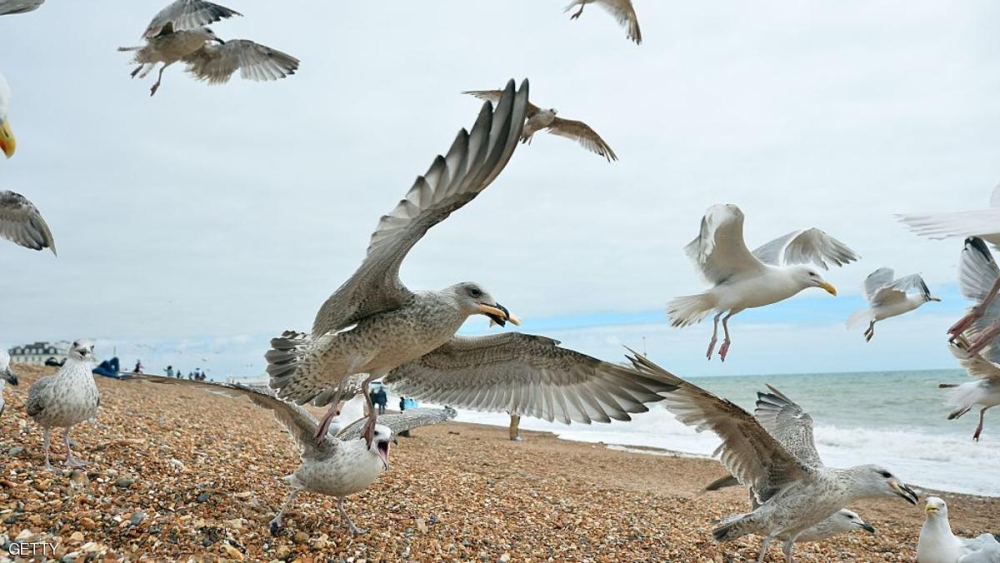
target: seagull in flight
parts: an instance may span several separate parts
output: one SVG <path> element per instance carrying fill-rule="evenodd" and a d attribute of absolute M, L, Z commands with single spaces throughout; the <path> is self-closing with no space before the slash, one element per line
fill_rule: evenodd
<path fill-rule="evenodd" d="M 572 14 L 570 19 L 574 20 L 580 17 L 586 5 L 591 4 L 597 4 L 615 17 L 619 24 L 627 29 L 627 37 L 638 45 L 642 43 L 642 38 L 637 17 L 631 0 L 575 0 L 563 10 L 567 12 L 579 6 L 578 10 Z"/>
<path fill-rule="evenodd" d="M 931 301 L 940 302 L 939 298 L 932 296 L 925 282 L 918 273 L 894 280 L 894 270 L 884 267 L 876 270 L 867 277 L 863 285 L 864 293 L 871 307 L 852 314 L 847 323 L 849 329 L 855 328 L 867 321 L 868 327 L 864 334 L 866 341 L 870 341 L 874 335 L 874 326 L 876 322 L 915 310 L 924 304 Z M 917 289 L 917 294 L 907 294 L 912 289 Z"/>

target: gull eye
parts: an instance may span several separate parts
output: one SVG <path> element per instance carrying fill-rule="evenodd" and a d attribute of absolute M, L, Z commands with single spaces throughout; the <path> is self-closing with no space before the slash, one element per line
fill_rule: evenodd
<path fill-rule="evenodd" d="M 885 471 L 879 471 L 880 475 L 885 478 L 891 478 L 892 476 L 889 472 Z"/>
<path fill-rule="evenodd" d="M 481 297 L 482 296 L 482 292 L 479 288 L 473 287 L 474 288 L 470 288 L 469 293 L 472 297 L 477 298 Z"/>

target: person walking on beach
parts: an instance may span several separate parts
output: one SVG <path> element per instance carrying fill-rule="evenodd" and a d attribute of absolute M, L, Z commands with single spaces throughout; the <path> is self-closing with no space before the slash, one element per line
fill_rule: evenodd
<path fill-rule="evenodd" d="M 141 375 L 143 367 L 140 360 L 137 359 L 133 372 Z"/>
<path fill-rule="evenodd" d="M 375 396 L 376 402 L 378 406 L 378 415 L 385 414 L 385 410 L 388 402 L 387 394 L 384 388 L 380 386 Z"/>
<path fill-rule="evenodd" d="M 522 441 L 522 438 L 519 433 L 519 429 L 520 415 L 515 413 L 507 412 L 510 416 L 509 437 L 510 441 Z"/>
<path fill-rule="evenodd" d="M 399 409 L 401 413 L 405 411 L 407 406 L 407 399 L 402 396 L 400 398 Z M 410 430 L 406 430 L 399 432 L 399 436 L 404 437 L 411 437 Z"/>
<path fill-rule="evenodd" d="M 170 378 L 174 377 L 174 374 L 173 367 L 169 364 L 165 371 L 166 377 Z"/>

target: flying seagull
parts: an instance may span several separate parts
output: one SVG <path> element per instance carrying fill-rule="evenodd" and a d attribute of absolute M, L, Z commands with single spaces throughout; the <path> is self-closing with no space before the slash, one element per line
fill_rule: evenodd
<path fill-rule="evenodd" d="M 16 139 L 10 126 L 8 119 L 8 115 L 11 93 L 9 86 L 5 79 L 4 75 L 0 72 L 0 149 L 8 159 L 12 157 L 16 149 Z"/>
<path fill-rule="evenodd" d="M 202 0 L 177 0 L 159 12 L 150 23 L 143 35 L 146 45 L 136 47 L 121 47 L 118 51 L 135 51 L 133 62 L 139 64 L 130 76 L 144 78 L 155 68 L 157 63 L 162 63 L 157 80 L 151 88 L 151 96 L 155 94 L 161 83 L 164 69 L 177 62 L 185 62 L 188 71 L 199 80 L 215 84 L 226 83 L 238 69 L 244 79 L 259 81 L 276 80 L 294 74 L 299 65 L 299 60 L 287 54 L 248 40 L 223 41 L 206 25 L 241 14 L 228 8 Z"/>
<path fill-rule="evenodd" d="M 0 194 L 0 238 L 4 238 L 24 247 L 35 250 L 41 250 L 48 247 L 56 256 L 56 250 L 53 237 L 47 224 L 36 207 L 22 195 L 11 191 L 3 190 Z"/>
<path fill-rule="evenodd" d="M 952 212 L 946 212 L 927 214 L 900 214 L 895 216 L 910 228 L 914 233 L 934 239 L 942 239 L 952 237 L 979 237 L 996 246 L 1000 246 L 1000 185 L 996 185 L 990 199 L 990 207 L 986 209 Z"/>
<path fill-rule="evenodd" d="M 792 551 L 797 538 L 808 529 L 826 519 L 855 500 L 897 495 L 915 506 L 918 499 L 916 493 L 887 470 L 877 465 L 865 465 L 844 469 L 829 468 L 824 465 L 814 447 L 811 423 L 798 406 L 779 393 L 762 394 L 760 398 L 768 404 L 766 413 L 759 408 L 757 417 L 772 420 L 766 425 L 736 405 L 671 374 L 648 359 L 630 350 L 629 358 L 638 369 L 658 375 L 677 384 L 677 391 L 664 394 L 664 405 L 679 421 L 700 431 L 711 430 L 723 440 L 715 453 L 726 468 L 745 486 L 752 490 L 759 506 L 750 512 L 725 518 L 712 533 L 714 540 L 723 542 L 731 541 L 748 534 L 757 534 L 765 537 L 759 561 L 763 561 L 772 540 L 784 537 L 784 552 L 788 563 L 793 561 Z"/>
<path fill-rule="evenodd" d="M 413 409 L 400 414 L 382 415 L 374 430 L 374 439 L 370 446 L 361 438 L 362 421 L 347 427 L 336 436 L 316 436 L 318 425 L 316 419 L 301 407 L 276 398 L 269 390 L 235 385 L 136 374 L 135 380 L 174 385 L 199 387 L 215 393 L 233 397 L 246 397 L 256 405 L 272 411 L 279 422 L 295 440 L 301 449 L 301 465 L 285 479 L 293 488 L 285 503 L 270 524 L 269 529 L 272 535 L 278 535 L 284 514 L 294 501 L 298 493 L 304 490 L 337 498 L 339 512 L 349 530 L 357 535 L 365 532 L 351 521 L 344 507 L 344 498 L 370 487 L 382 472 L 389 469 L 390 443 L 396 443 L 394 435 L 407 430 L 453 420 L 457 413 L 452 409 Z"/>
<path fill-rule="evenodd" d="M 668 303 L 667 310 L 672 326 L 682 327 L 698 323 L 711 313 L 715 311 L 713 335 L 705 357 L 710 360 L 717 342 L 719 319 L 728 311 L 722 322 L 725 338 L 719 352 L 720 360 L 725 361 L 731 342 L 728 326 L 728 319 L 746 309 L 765 306 L 790 298 L 806 288 L 819 287 L 836 296 L 836 289 L 814 269 L 802 264 L 811 262 L 826 270 L 828 260 L 839 267 L 856 260 L 860 257 L 840 241 L 816 228 L 793 231 L 758 248 L 751 253 L 745 243 L 743 234 L 744 214 L 735 204 L 711 206 L 702 219 L 699 235 L 685 247 L 685 251 L 713 287 L 701 294 L 678 297 Z"/>
<path fill-rule="evenodd" d="M 557 117 L 557 109 L 547 109 L 543 110 L 529 102 L 526 117 L 521 136 L 522 143 L 530 144 L 534 134 L 539 131 L 545 130 L 552 134 L 572 139 L 588 150 L 606 158 L 609 162 L 617 160 L 617 156 L 604 140 L 588 125 L 581 121 L 569 120 Z M 479 91 L 466 91 L 462 94 L 471 95 L 482 100 L 489 101 L 494 103 L 498 102 L 503 92 L 499 90 L 483 90 Z"/>
<path fill-rule="evenodd" d="M 876 270 L 867 277 L 863 286 L 865 296 L 871 306 L 852 314 L 847 323 L 848 329 L 853 329 L 868 321 L 868 327 L 864 334 L 866 341 L 870 341 L 874 334 L 874 326 L 876 322 L 912 311 L 930 301 L 940 301 L 940 299 L 932 296 L 925 282 L 918 273 L 894 280 L 894 270 L 884 267 Z M 906 292 L 915 288 L 918 292 L 911 295 Z"/>
<path fill-rule="evenodd" d="M 977 303 L 948 330 L 949 340 L 965 351 L 967 357 L 974 356 L 993 342 L 1000 333 L 1000 303 L 995 300 L 1000 289 L 1000 271 L 989 249 L 982 238 L 968 237 L 965 242 L 959 264 L 959 285 L 962 296 Z"/>
<path fill-rule="evenodd" d="M 44 0 L 0 0 L 0 15 L 4 15 L 21 14 L 34 11 L 44 3 Z"/>
<path fill-rule="evenodd" d="M 500 174 L 516 148 L 519 131 L 526 112 L 529 86 L 526 79 L 518 91 L 510 80 L 495 110 L 489 102 L 485 103 L 470 133 L 461 130 L 446 155 L 437 157 L 425 175 L 418 178 L 405 197 L 390 214 L 383 217 L 372 236 L 367 255 L 358 270 L 322 305 L 315 319 L 311 335 L 289 331 L 271 341 L 272 349 L 266 353 L 270 387 L 279 390 L 278 396 L 301 405 L 320 397 L 317 406 L 333 404 L 317 430 L 317 436 L 324 436 L 340 401 L 343 381 L 352 374 L 368 373 L 364 387 L 399 366 L 424 355 L 447 343 L 470 315 L 483 314 L 500 324 L 519 321 L 478 283 L 462 282 L 439 291 L 410 291 L 397 276 L 404 257 L 429 229 L 472 200 Z M 364 434 L 371 444 L 376 416 L 373 408 Z"/>
<path fill-rule="evenodd" d="M 1000 563 L 1000 542 L 998 536 L 988 533 L 982 534 L 975 538 L 962 538 L 954 535 L 949 522 L 947 504 L 938 497 L 928 497 L 925 507 L 925 521 L 921 529 L 917 546 L 917 563 Z"/>
<path fill-rule="evenodd" d="M 948 403 L 956 408 L 948 416 L 949 420 L 958 419 L 976 406 L 981 406 L 979 422 L 974 432 L 973 439 L 978 441 L 983 430 L 985 411 L 1000 404 L 1000 364 L 1000 346 L 990 346 L 971 356 L 952 342 L 950 349 L 959 359 L 960 364 L 975 381 L 958 384 L 950 383 L 939 384 L 939 388 L 950 389 Z"/>
<path fill-rule="evenodd" d="M 574 1 L 563 10 L 567 12 L 579 5 L 579 9 L 571 16 L 571 20 L 579 18 L 587 4 L 596 4 L 600 6 L 616 18 L 619 24 L 627 28 L 628 33 L 627 37 L 638 45 L 642 43 L 642 38 L 636 14 L 631 0 L 572 0 Z"/>
<path fill-rule="evenodd" d="M 26 413 L 44 429 L 45 468 L 52 469 L 49 454 L 51 428 L 64 428 L 64 440 L 67 450 L 67 458 L 63 465 L 71 467 L 82 467 L 88 463 L 78 458 L 70 450 L 71 440 L 69 434 L 72 426 L 96 416 L 100 401 L 99 393 L 91 370 L 95 361 L 93 352 L 94 344 L 88 340 L 78 340 L 72 345 L 65 363 L 56 374 L 38 379 L 30 386 L 26 406 Z"/>
<path fill-rule="evenodd" d="M 5 349 L 0 348 L 0 415 L 2 415 L 5 405 L 3 394 L 3 389 L 6 383 L 9 383 L 14 386 L 18 385 L 18 377 L 11 371 L 9 366 L 10 362 L 10 357 L 8 353 Z"/>

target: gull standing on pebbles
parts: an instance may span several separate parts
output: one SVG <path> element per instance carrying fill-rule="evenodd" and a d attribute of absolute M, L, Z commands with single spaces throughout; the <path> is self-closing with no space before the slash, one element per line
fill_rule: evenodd
<path fill-rule="evenodd" d="M 136 51 L 133 62 L 140 64 L 130 76 L 145 78 L 158 63 L 162 63 L 157 81 L 151 88 L 151 96 L 155 94 L 161 83 L 164 69 L 177 62 L 185 62 L 188 71 L 198 79 L 212 84 L 225 83 L 239 69 L 243 78 L 258 81 L 276 80 L 294 74 L 299 65 L 299 59 L 249 40 L 224 41 L 205 25 L 242 14 L 231 9 L 203 0 L 177 0 L 162 10 L 153 18 L 143 35 L 146 45 L 137 47 L 121 47 L 118 51 Z"/>
<path fill-rule="evenodd" d="M 363 420 L 348 426 L 335 437 L 326 435 L 317 438 L 317 421 L 303 408 L 276 398 L 267 390 L 260 390 L 237 385 L 194 381 L 146 375 L 135 375 L 134 380 L 174 385 L 199 387 L 215 393 L 233 397 L 245 396 L 258 406 L 271 410 L 279 422 L 295 440 L 300 448 L 301 465 L 284 480 L 295 488 L 269 526 L 271 535 L 278 535 L 284 514 L 294 501 L 298 493 L 303 490 L 337 498 L 339 513 L 352 533 L 358 534 L 365 533 L 352 522 L 344 507 L 344 497 L 367 489 L 382 472 L 389 469 L 390 442 L 396 444 L 394 434 L 408 430 L 449 421 L 458 414 L 452 409 L 414 409 L 397 414 L 379 416 L 371 446 L 361 439 Z"/>
<path fill-rule="evenodd" d="M 996 246 L 1000 246 L 1000 184 L 993 191 L 988 209 L 926 214 L 901 214 L 895 216 L 914 232 L 920 235 L 935 239 L 942 239 L 952 237 L 979 237 Z"/>
<path fill-rule="evenodd" d="M 1000 563 L 1000 543 L 997 536 L 986 532 L 975 538 L 963 538 L 955 536 L 951 530 L 946 502 L 937 497 L 928 497 L 925 507 L 926 517 L 920 532 L 917 548 L 916 563 Z"/>
<path fill-rule="evenodd" d="M 0 0 L 0 15 L 22 14 L 36 10 L 39 7 L 44 3 L 44 0 Z"/>
<path fill-rule="evenodd" d="M 8 114 L 11 96 L 11 92 L 4 75 L 0 72 L 0 151 L 8 158 L 12 157 L 16 149 L 16 139 L 10 126 L 8 119 Z"/>
<path fill-rule="evenodd" d="M 56 250 L 53 237 L 47 224 L 36 207 L 22 195 L 11 191 L 3 190 L 0 194 L 0 238 L 4 238 L 24 247 L 35 250 L 41 250 L 48 247 L 56 256 Z"/>
<path fill-rule="evenodd" d="M 324 436 L 341 400 L 343 380 L 354 374 L 368 373 L 364 387 L 400 365 L 416 359 L 449 342 L 469 316 L 482 313 L 502 325 L 509 320 L 517 325 L 519 321 L 479 284 L 465 281 L 437 291 L 410 291 L 399 278 L 399 268 L 408 251 L 433 227 L 476 197 L 501 173 L 515 149 L 528 104 L 528 80 L 516 91 L 511 80 L 495 110 L 489 102 L 485 103 L 470 133 L 462 129 L 445 156 L 438 156 L 424 176 L 419 176 L 407 194 L 389 215 L 383 216 L 371 238 L 367 254 L 359 269 L 324 303 L 317 314 L 311 335 L 289 331 L 271 341 L 272 349 L 266 353 L 271 388 L 278 389 L 278 397 L 301 404 L 321 398 L 317 405 L 333 404 L 316 431 L 318 437 Z M 372 407 L 365 435 L 371 445 L 376 416 Z M 372 401 L 365 390 L 369 408 Z"/>
<path fill-rule="evenodd" d="M 526 117 L 521 136 L 522 143 L 530 144 L 534 134 L 539 131 L 544 130 L 552 134 L 572 139 L 588 150 L 606 158 L 609 162 L 617 160 L 617 156 L 610 147 L 590 126 L 583 122 L 556 117 L 557 110 L 553 108 L 543 110 L 529 102 Z M 471 95 L 479 99 L 495 103 L 499 101 L 503 92 L 499 90 L 485 90 L 483 91 L 466 91 L 462 94 Z"/>
<path fill-rule="evenodd" d="M 631 0 L 572 0 L 574 1 L 563 10 L 567 12 L 579 5 L 579 9 L 571 16 L 571 20 L 579 18 L 587 4 L 596 4 L 600 6 L 616 18 L 619 24 L 627 28 L 628 32 L 627 37 L 638 45 L 642 43 L 642 38 L 636 14 Z"/>
<path fill-rule="evenodd" d="M 979 422 L 974 432 L 973 439 L 978 441 L 983 430 L 985 413 L 989 408 L 1000 405 L 1000 364 L 1000 351 L 997 346 L 990 346 L 971 356 L 952 342 L 950 349 L 970 376 L 977 378 L 977 380 L 959 384 L 949 383 L 939 384 L 939 388 L 951 389 L 947 402 L 957 408 L 948 415 L 949 420 L 958 419 L 976 406 L 981 406 Z"/>
<path fill-rule="evenodd" d="M 760 398 L 766 405 L 767 412 L 758 412 L 758 417 L 773 419 L 774 432 L 769 432 L 759 420 L 738 406 L 671 374 L 648 359 L 630 350 L 629 358 L 638 369 L 658 375 L 677 384 L 678 391 L 664 394 L 664 405 L 679 421 L 700 431 L 710 429 L 723 440 L 715 453 L 739 482 L 752 490 L 759 506 L 752 511 L 724 519 L 712 534 L 715 541 L 728 542 L 748 534 L 760 534 L 765 538 L 758 562 L 763 562 L 772 540 L 784 537 L 784 552 L 788 563 L 792 562 L 794 544 L 801 534 L 856 500 L 889 496 L 900 497 L 915 506 L 918 499 L 916 493 L 888 471 L 878 465 L 865 465 L 844 469 L 826 468 L 814 447 L 811 424 L 799 407 L 778 393 L 761 394 Z"/>
<path fill-rule="evenodd" d="M 69 434 L 72 426 L 96 416 L 100 401 L 99 392 L 92 373 L 93 366 L 96 362 L 93 352 L 94 344 L 88 340 L 77 340 L 71 347 L 65 363 L 56 374 L 38 379 L 30 387 L 26 404 L 26 413 L 44 429 L 45 468 L 52 469 L 49 457 L 51 428 L 64 428 L 63 436 L 67 451 L 67 458 L 63 465 L 71 467 L 82 467 L 88 463 L 74 456 L 70 448 L 71 440 Z"/>
<path fill-rule="evenodd" d="M 866 341 L 870 341 L 874 335 L 874 326 L 876 322 L 912 311 L 931 300 L 939 303 L 940 299 L 932 296 L 925 282 L 918 273 L 894 280 L 894 270 L 884 267 L 876 270 L 867 277 L 863 286 L 866 299 L 870 302 L 870 307 L 852 314 L 847 323 L 848 329 L 853 329 L 868 321 L 868 327 L 864 334 Z M 917 289 L 918 293 L 911 295 L 907 293 L 911 289 Z"/>
<path fill-rule="evenodd" d="M 5 407 L 5 403 L 3 395 L 3 389 L 6 383 L 9 383 L 14 386 L 18 385 L 18 379 L 15 374 L 11 371 L 9 365 L 10 361 L 10 357 L 8 353 L 5 349 L 0 348 L 0 415 L 2 415 Z"/>
<path fill-rule="evenodd" d="M 765 306 L 790 298 L 806 288 L 819 287 L 836 297 L 836 289 L 814 269 L 801 264 L 811 262 L 826 270 L 828 260 L 839 267 L 856 260 L 860 257 L 840 241 L 816 228 L 793 231 L 758 248 L 751 253 L 745 243 L 743 234 L 744 214 L 735 204 L 710 206 L 701 222 L 700 235 L 685 247 L 685 251 L 713 287 L 705 293 L 675 298 L 666 307 L 672 326 L 682 327 L 698 323 L 711 313 L 715 311 L 713 335 L 705 357 L 710 360 L 717 342 L 719 319 L 728 311 L 722 322 L 725 338 L 719 352 L 720 360 L 725 361 L 731 342 L 728 326 L 728 319 L 746 309 Z"/>

